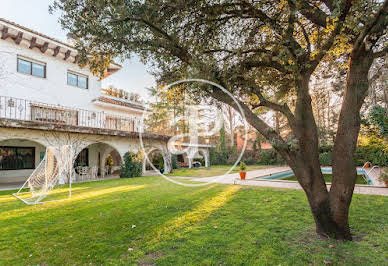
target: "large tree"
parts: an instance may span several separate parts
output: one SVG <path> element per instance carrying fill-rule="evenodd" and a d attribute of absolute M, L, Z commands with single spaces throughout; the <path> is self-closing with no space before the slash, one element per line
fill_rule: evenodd
<path fill-rule="evenodd" d="M 225 87 L 238 98 L 248 122 L 265 137 L 289 164 L 306 194 L 314 217 L 318 234 L 339 239 L 352 239 L 349 228 L 348 215 L 356 178 L 356 169 L 353 158 L 360 125 L 360 109 L 364 101 L 368 87 L 368 72 L 375 58 L 382 56 L 388 51 L 381 40 L 386 33 L 388 1 L 314 0 L 305 1 L 297 0 L 228 0 L 147 0 L 143 1 L 89 0 L 56 0 L 53 8 L 63 11 L 60 23 L 78 39 L 78 48 L 81 52 L 80 63 L 87 64 L 102 74 L 110 59 L 118 56 L 127 57 L 134 53 L 139 54 L 144 61 L 153 65 L 160 82 L 169 82 L 184 78 L 193 77 L 211 80 Z M 309 85 L 311 77 L 322 61 L 332 62 L 340 56 L 347 57 L 347 76 L 334 145 L 333 158 L 333 181 L 329 191 L 326 186 L 319 163 L 318 132 L 314 117 Z M 279 113 L 286 118 L 294 136 L 293 140 L 288 142 L 255 113 L 260 108 L 267 108 Z M 196 89 L 188 92 L 205 97 L 209 97 L 227 104 L 238 110 L 237 106 L 223 91 L 211 86 L 202 86 L 200 90 Z"/>

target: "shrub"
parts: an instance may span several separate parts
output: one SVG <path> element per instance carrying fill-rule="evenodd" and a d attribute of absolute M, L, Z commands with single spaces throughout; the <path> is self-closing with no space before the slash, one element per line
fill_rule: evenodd
<path fill-rule="evenodd" d="M 124 161 L 121 166 L 120 171 L 120 177 L 122 178 L 126 178 L 137 177 L 142 175 L 142 156 L 139 154 L 135 154 L 130 152 L 126 152 L 124 156 Z"/>
<path fill-rule="evenodd" d="M 331 166 L 332 164 L 332 152 L 330 151 L 328 152 L 324 152 L 319 154 L 319 159 L 321 166 Z"/>
<path fill-rule="evenodd" d="M 369 115 L 369 120 L 372 125 L 377 129 L 378 134 L 382 137 L 388 137 L 388 118 L 387 111 L 383 107 L 379 105 L 376 105 L 370 110 Z"/>
<path fill-rule="evenodd" d="M 240 162 L 240 170 L 241 172 L 245 172 L 247 168 L 246 164 L 244 162 Z"/>
<path fill-rule="evenodd" d="M 173 154 L 171 158 L 172 160 L 172 168 L 174 169 L 178 169 L 178 156 L 175 154 Z"/>
<path fill-rule="evenodd" d="M 264 150 L 259 154 L 259 158 L 257 162 L 259 164 L 269 165 L 278 164 L 284 164 L 285 162 L 279 154 L 273 149 L 268 149 L 270 150 Z"/>
<path fill-rule="evenodd" d="M 383 143 L 378 143 L 380 144 L 375 143 L 377 144 L 374 144 L 362 146 L 357 147 L 357 149 L 355 155 L 355 163 L 358 165 L 362 165 L 366 162 L 371 162 L 373 166 L 374 165 L 384 166 L 388 166 L 388 146 Z"/>
<path fill-rule="evenodd" d="M 164 159 L 162 154 L 160 153 L 154 153 L 151 157 L 150 159 L 152 164 L 153 164 L 155 168 L 156 168 L 162 172 L 164 171 Z"/>
<path fill-rule="evenodd" d="M 210 163 L 213 165 L 223 165 L 227 163 L 228 155 L 226 152 L 221 151 L 217 151 L 217 149 L 215 148 L 211 148 L 210 151 Z"/>
<path fill-rule="evenodd" d="M 320 145 L 319 148 L 319 152 L 322 153 L 332 152 L 333 148 L 333 146 L 331 145 Z"/>

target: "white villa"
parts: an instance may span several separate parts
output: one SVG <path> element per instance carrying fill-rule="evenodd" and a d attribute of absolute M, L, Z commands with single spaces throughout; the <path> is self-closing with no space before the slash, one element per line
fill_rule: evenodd
<path fill-rule="evenodd" d="M 76 161 L 76 166 L 92 168 L 99 176 L 105 174 L 105 166 L 113 161 L 113 170 L 119 166 L 125 153 L 129 151 L 136 153 L 140 150 L 139 135 L 143 112 L 149 112 L 146 107 L 137 102 L 122 98 L 115 97 L 102 93 L 101 80 L 86 67 L 81 69 L 77 64 L 77 52 L 71 44 L 60 41 L 9 21 L 0 18 L 0 178 L 0 183 L 24 182 L 44 157 L 46 147 L 70 144 L 77 145 L 80 151 Z M 146 133 L 142 132 L 142 139 L 146 150 L 158 151 L 164 156 L 164 172 L 171 172 L 171 156 L 167 149 L 168 136 Z M 105 78 L 123 68 L 118 64 L 112 62 L 107 69 Z M 201 150 L 208 166 L 208 147 L 202 146 Z"/>

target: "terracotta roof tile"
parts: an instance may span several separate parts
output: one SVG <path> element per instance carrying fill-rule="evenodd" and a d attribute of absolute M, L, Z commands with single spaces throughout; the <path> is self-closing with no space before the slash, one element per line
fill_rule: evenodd
<path fill-rule="evenodd" d="M 69 48 L 74 49 L 76 48 L 72 45 L 68 43 L 58 40 L 54 38 L 41 33 L 16 23 L 5 19 L 4 18 L 0 18 L 0 22 L 3 22 L 11 25 L 21 29 L 23 30 L 39 36 L 47 39 L 58 43 Z M 122 68 L 122 65 L 112 61 L 111 63 L 121 68 Z"/>

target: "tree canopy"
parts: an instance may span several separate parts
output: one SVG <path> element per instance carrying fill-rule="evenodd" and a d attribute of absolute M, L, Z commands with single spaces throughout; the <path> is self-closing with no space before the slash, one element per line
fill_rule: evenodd
<path fill-rule="evenodd" d="M 78 41 L 77 48 L 81 51 L 80 64 L 88 64 L 97 73 L 103 74 L 110 60 L 119 56 L 126 58 L 134 53 L 139 54 L 144 62 L 150 65 L 161 84 L 189 77 L 207 79 L 220 84 L 236 96 L 244 111 L 247 121 L 267 139 L 289 164 L 307 195 L 317 227 L 317 232 L 323 235 L 333 235 L 339 239 L 351 239 L 348 221 L 348 213 L 355 182 L 356 170 L 353 159 L 360 123 L 360 110 L 369 87 L 368 74 L 374 59 L 385 55 L 388 50 L 386 39 L 388 1 L 314 0 L 305 1 L 299 0 L 252 1 L 248 0 L 223 1 L 219 0 L 148 0 L 144 1 L 56 0 L 52 8 L 63 11 L 61 22 L 64 28 L 68 29 Z M 318 130 L 314 116 L 310 88 L 312 77 L 324 68 L 325 64 L 339 71 L 345 71 L 347 77 L 343 89 L 343 99 L 338 121 L 334 144 L 333 183 L 329 192 L 326 187 L 319 164 L 318 151 Z M 285 140 L 256 113 L 263 108 L 271 109 L 286 118 L 295 138 L 290 143 Z M 237 109 L 236 105 L 224 92 L 213 86 L 186 86 L 189 93 L 223 102 Z"/>

